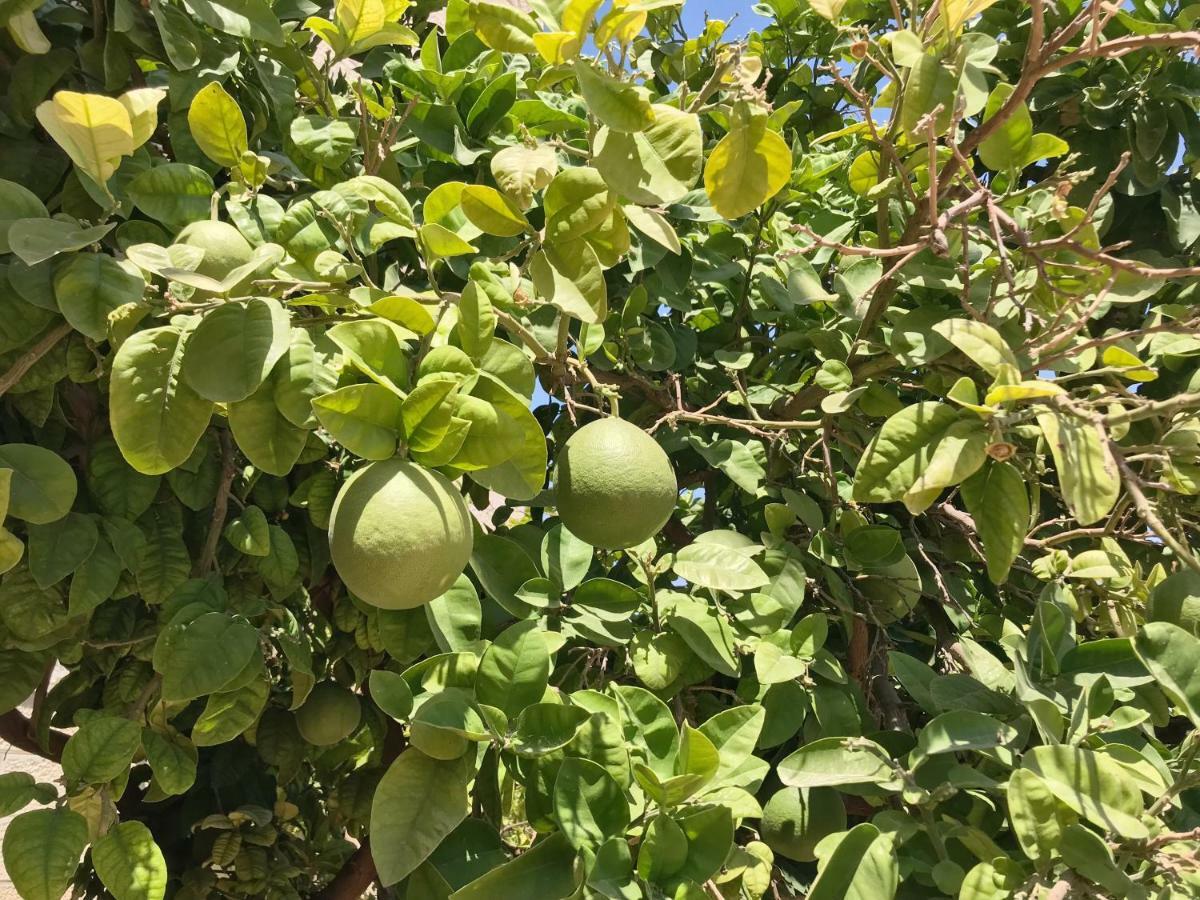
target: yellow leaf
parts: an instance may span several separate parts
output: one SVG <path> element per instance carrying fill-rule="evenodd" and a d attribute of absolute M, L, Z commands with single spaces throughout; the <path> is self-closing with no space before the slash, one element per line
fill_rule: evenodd
<path fill-rule="evenodd" d="M 141 146 L 153 135 L 158 123 L 157 107 L 166 96 L 166 91 L 155 88 L 142 88 L 128 91 L 118 99 L 125 108 L 130 120 L 132 132 L 132 141 L 134 149 Z"/>
<path fill-rule="evenodd" d="M 648 13 L 638 10 L 627 10 L 613 9 L 604 18 L 597 29 L 595 41 L 599 44 L 604 44 L 615 39 L 619 43 L 627 47 L 640 32 L 646 24 Z"/>
<path fill-rule="evenodd" d="M 342 56 L 346 48 L 346 44 L 341 31 L 336 24 L 324 18 L 315 16 L 307 18 L 303 27 L 316 35 L 330 47 L 338 57 Z"/>
<path fill-rule="evenodd" d="M 1033 380 L 1012 384 L 1003 384 L 993 387 L 986 396 L 985 402 L 989 405 L 1006 402 L 1053 397 L 1066 392 L 1058 385 L 1047 381 Z"/>
<path fill-rule="evenodd" d="M 768 129 L 768 117 L 760 111 L 752 112 L 744 103 L 735 108 L 731 129 L 712 151 L 705 169 L 705 187 L 714 209 L 726 219 L 736 219 L 756 209 L 786 186 L 791 174 L 792 156 L 789 146 L 778 134 Z"/>
<path fill-rule="evenodd" d="M 998 0 L 943 0 L 942 7 L 942 21 L 949 33 L 956 34 L 967 21 L 996 3 Z"/>
<path fill-rule="evenodd" d="M 430 254 L 436 257 L 448 257 L 476 253 L 476 248 L 452 231 L 441 225 L 435 223 L 422 225 L 419 230 L 419 235 L 421 243 Z"/>
<path fill-rule="evenodd" d="M 80 170 L 89 175 L 98 185 L 104 185 L 116 169 L 122 157 L 132 155 L 134 149 L 132 125 L 127 110 L 118 100 L 107 96 L 61 91 L 37 107 L 36 116 L 40 124 L 63 149 Z"/>
<path fill-rule="evenodd" d="M 523 215 L 512 202 L 495 189 L 484 185 L 468 185 L 463 190 L 461 197 L 462 209 L 468 220 L 482 231 L 488 234 L 506 237 L 516 236 L 528 230 L 530 226 Z"/>
<path fill-rule="evenodd" d="M 1107 367 L 1126 369 L 1120 374 L 1126 379 L 1139 382 L 1149 382 L 1157 379 L 1157 372 L 1150 368 L 1135 355 L 1121 347 L 1113 345 L 1105 349 L 1102 355 L 1102 363 Z"/>
<path fill-rule="evenodd" d="M 531 37 L 538 52 L 546 62 L 552 65 L 566 64 L 577 56 L 582 46 L 582 40 L 575 33 L 566 31 L 537 32 Z"/>
<path fill-rule="evenodd" d="M 244 118 L 236 102 L 219 83 L 214 81 L 205 86 L 196 94 L 188 111 L 188 123 L 193 137 L 202 152 L 213 161 L 223 166 L 232 168 L 240 165 L 243 153 L 248 149 L 247 127 Z"/>
<path fill-rule="evenodd" d="M 335 17 L 344 36 L 347 47 L 370 37 L 382 29 L 387 22 L 387 11 L 382 0 L 338 0 L 335 9 Z"/>

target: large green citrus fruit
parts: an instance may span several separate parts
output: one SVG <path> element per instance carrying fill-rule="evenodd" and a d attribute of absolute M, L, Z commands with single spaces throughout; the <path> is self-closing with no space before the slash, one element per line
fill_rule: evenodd
<path fill-rule="evenodd" d="M 196 268 L 196 272 L 220 281 L 236 268 L 250 261 L 253 251 L 252 246 L 236 228 L 225 222 L 207 220 L 190 223 L 180 232 L 175 242 L 204 250 L 204 257 Z"/>
<path fill-rule="evenodd" d="M 818 787 L 806 789 L 786 787 L 773 794 L 763 809 L 760 831 L 762 840 L 776 853 L 794 861 L 809 862 L 815 860 L 814 848 L 820 840 L 829 834 L 845 830 L 847 822 L 844 803 L 834 788 Z"/>
<path fill-rule="evenodd" d="M 559 514 L 566 527 L 575 535 L 594 546 L 609 549 L 624 549 L 641 543 L 659 532 L 675 508 L 678 490 L 675 475 L 667 455 L 653 438 L 636 426 L 622 419 L 611 417 L 587 424 L 568 439 L 559 456 L 555 478 Z"/>
<path fill-rule="evenodd" d="M 305 702 L 296 712 L 296 722 L 299 732 L 306 742 L 318 746 L 329 746 L 346 739 L 357 729 L 361 719 L 361 706 L 358 697 L 352 692 L 333 682 L 324 682 L 314 687 Z"/>
<path fill-rule="evenodd" d="M 362 601 L 386 609 L 410 609 L 432 601 L 449 589 L 464 570 L 473 549 L 472 521 L 462 496 L 443 475 L 399 458 L 372 463 L 354 474 L 341 489 L 331 511 L 330 538 L 332 561 L 344 584 Z"/>

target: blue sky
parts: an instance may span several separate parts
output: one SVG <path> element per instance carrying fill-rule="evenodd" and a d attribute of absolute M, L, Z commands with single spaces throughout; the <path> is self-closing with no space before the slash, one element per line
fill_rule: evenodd
<path fill-rule="evenodd" d="M 710 18 L 730 20 L 736 13 L 737 17 L 728 36 L 742 35 L 754 27 L 760 27 L 768 21 L 751 10 L 753 4 L 747 0 L 689 0 L 685 4 L 683 14 L 685 26 L 690 36 L 697 36 L 702 31 L 706 10 Z"/>

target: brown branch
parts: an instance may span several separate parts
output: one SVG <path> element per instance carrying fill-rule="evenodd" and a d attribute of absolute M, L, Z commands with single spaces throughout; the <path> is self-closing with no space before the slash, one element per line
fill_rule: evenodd
<path fill-rule="evenodd" d="M 43 748 L 34 736 L 31 722 L 19 710 L 15 709 L 0 715 L 0 739 L 12 746 L 28 753 L 56 762 L 60 760 L 69 735 L 56 729 L 49 729 L 49 749 Z"/>
<path fill-rule="evenodd" d="M 1157 514 L 1142 488 L 1144 484 L 1121 455 L 1121 447 L 1110 441 L 1110 448 L 1121 474 L 1126 490 L 1132 499 L 1139 515 L 1146 524 L 1181 561 L 1196 572 L 1200 573 L 1200 560 L 1180 541 L 1172 534 Z"/>
<path fill-rule="evenodd" d="M 73 330 L 69 323 L 64 322 L 42 336 L 43 338 L 15 361 L 6 373 L 0 376 L 0 396 L 15 386 L 30 369 Z"/>
<path fill-rule="evenodd" d="M 194 567 L 193 572 L 194 577 L 202 577 L 208 573 L 215 563 L 219 543 L 227 515 L 229 499 L 233 481 L 237 472 L 234 452 L 228 430 L 218 428 L 218 438 L 220 443 L 222 458 L 222 473 L 203 550 Z"/>
<path fill-rule="evenodd" d="M 370 849 L 369 838 L 364 838 L 360 845 L 343 866 L 331 883 L 315 895 L 315 900 L 360 900 L 377 876 L 377 870 Z"/>

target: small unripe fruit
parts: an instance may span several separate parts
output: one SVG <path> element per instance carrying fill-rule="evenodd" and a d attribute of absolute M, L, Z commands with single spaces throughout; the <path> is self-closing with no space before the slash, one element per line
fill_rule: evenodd
<path fill-rule="evenodd" d="M 674 510 L 678 494 L 676 478 L 667 455 L 653 438 L 636 426 L 622 419 L 611 417 L 589 423 L 569 438 L 559 456 L 555 478 L 559 514 L 565 526 L 575 535 L 593 546 L 608 549 L 624 549 L 641 543 L 659 532 Z"/>
<path fill-rule="evenodd" d="M 249 262 L 253 253 L 253 248 L 243 235 L 233 226 L 224 222 L 207 220 L 190 223 L 180 232 L 175 242 L 204 250 L 204 256 L 196 268 L 196 272 L 219 281 L 224 279 L 231 271 Z"/>
<path fill-rule="evenodd" d="M 350 477 L 337 496 L 330 516 L 330 545 L 333 564 L 348 589 L 363 602 L 385 609 L 410 609 L 432 601 L 449 589 L 465 568 L 473 548 L 473 523 L 462 496 L 442 474 L 398 458 L 370 464 Z"/>
<path fill-rule="evenodd" d="M 762 839 L 775 853 L 794 861 L 809 862 L 815 860 L 814 848 L 821 839 L 830 834 L 845 830 L 847 822 L 845 808 L 840 796 L 834 788 L 818 787 L 806 789 L 785 787 L 774 794 L 763 808 L 760 831 Z"/>
<path fill-rule="evenodd" d="M 361 706 L 358 696 L 334 682 L 325 682 L 315 686 L 304 703 L 296 712 L 296 726 L 305 741 L 316 746 L 330 746 L 348 738 L 357 728 L 361 720 Z"/>

